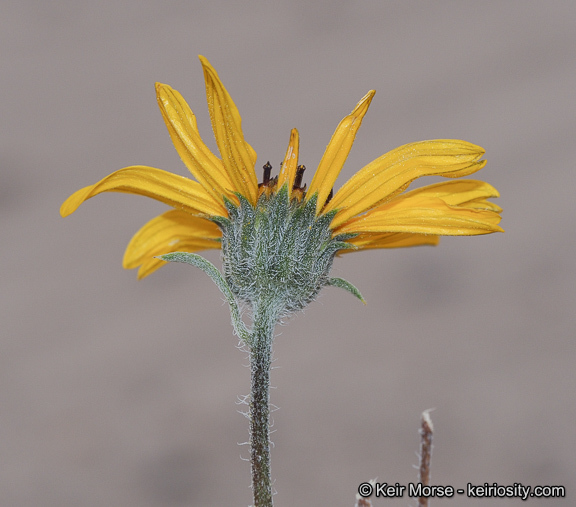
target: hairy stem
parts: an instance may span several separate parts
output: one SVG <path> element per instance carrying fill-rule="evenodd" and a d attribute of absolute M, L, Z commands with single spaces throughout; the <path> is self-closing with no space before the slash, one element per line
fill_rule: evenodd
<path fill-rule="evenodd" d="M 254 307 L 254 321 L 251 335 L 250 352 L 251 378 L 250 427 L 250 437 L 252 480 L 252 486 L 254 501 L 254 507 L 269 507 L 273 506 L 270 465 L 269 416 L 270 415 L 269 400 L 270 374 L 272 344 L 276 319 L 275 311 L 266 304 L 259 304 Z"/>

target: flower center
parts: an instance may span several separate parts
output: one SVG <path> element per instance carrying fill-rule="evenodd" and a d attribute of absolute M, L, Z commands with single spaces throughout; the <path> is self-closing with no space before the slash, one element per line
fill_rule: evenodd
<path fill-rule="evenodd" d="M 301 192 L 300 198 L 289 198 L 286 184 L 277 190 L 277 178 L 270 178 L 271 165 L 266 164 L 259 200 L 254 207 L 244 196 L 238 194 L 239 204 L 226 200 L 228 217 L 212 217 L 222 231 L 222 258 L 225 278 L 236 297 L 252 307 L 263 303 L 273 305 L 279 318 L 302 309 L 315 298 L 321 288 L 328 284 L 330 271 L 335 254 L 340 250 L 352 247 L 344 241 L 352 235 L 332 237 L 330 225 L 336 211 L 316 215 L 317 194 L 303 200 L 304 190 L 301 186 L 301 176 L 296 180 L 293 188 Z M 300 171 L 300 175 L 305 171 L 302 165 Z"/>
<path fill-rule="evenodd" d="M 262 182 L 258 184 L 259 192 L 259 196 L 265 194 L 269 196 L 279 190 L 277 187 L 278 181 L 278 176 L 271 177 L 272 168 L 273 168 L 269 161 L 263 166 L 263 175 Z M 302 185 L 302 181 L 303 175 L 306 169 L 305 165 L 299 165 L 297 168 L 293 186 L 292 189 L 292 197 L 297 199 L 302 200 L 306 193 L 306 184 Z"/>

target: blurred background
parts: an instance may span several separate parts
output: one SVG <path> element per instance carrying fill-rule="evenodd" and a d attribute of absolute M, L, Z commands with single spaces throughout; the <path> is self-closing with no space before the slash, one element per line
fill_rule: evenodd
<path fill-rule="evenodd" d="M 404 484 L 415 481 L 420 412 L 431 407 L 435 430 L 432 483 L 457 487 L 485 483 L 567 486 L 566 499 L 532 499 L 531 505 L 574 504 L 576 449 L 575 249 L 576 3 L 568 1 L 400 2 L 373 0 L 342 2 L 307 0 L 246 2 L 157 0 L 23 2 L 4 1 L 0 21 L 1 72 L 0 253 L 0 505 L 25 507 L 168 506 L 243 506 L 251 504 L 248 456 L 247 423 L 236 400 L 249 390 L 248 358 L 238 348 L 221 295 L 204 273 L 185 265 L 168 265 L 141 282 L 121 265 L 124 249 L 135 231 L 168 207 L 143 197 L 115 194 L 100 195 L 63 220 L 58 207 L 71 193 L 126 165 L 143 164 L 186 175 L 157 108 L 153 82 L 166 82 L 181 92 L 197 115 L 201 134 L 215 152 L 198 53 L 209 58 L 241 111 L 245 136 L 258 153 L 257 172 L 269 159 L 277 172 L 294 126 L 301 134 L 300 161 L 308 167 L 308 183 L 336 126 L 370 88 L 378 91 L 336 187 L 380 154 L 408 142 L 434 138 L 461 138 L 485 147 L 488 164 L 477 176 L 500 189 L 506 233 L 472 238 L 443 238 L 438 247 L 361 252 L 337 258 L 333 273 L 355 283 L 369 303 L 365 306 L 343 291 L 327 288 L 318 301 L 277 331 L 272 398 L 275 405 L 272 462 L 277 507 L 305 505 L 353 506 L 358 484 L 369 479 Z M 508 506 L 515 500 L 457 498 L 434 501 L 434 505 Z M 406 497 L 373 505 L 416 505 Z M 218 251 L 205 256 L 219 265 Z"/>

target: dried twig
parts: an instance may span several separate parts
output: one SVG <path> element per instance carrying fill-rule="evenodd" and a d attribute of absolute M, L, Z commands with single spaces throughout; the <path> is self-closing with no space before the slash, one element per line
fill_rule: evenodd
<path fill-rule="evenodd" d="M 421 426 L 419 432 L 421 436 L 419 472 L 419 482 L 424 486 L 430 486 L 430 467 L 432 450 L 433 430 L 433 425 L 429 414 L 431 410 L 427 410 L 422 413 Z M 373 507 L 369 498 L 364 498 L 357 493 L 355 507 Z M 423 496 L 418 498 L 418 507 L 428 507 L 428 496 Z M 375 480 L 369 482 L 374 486 Z"/>
<path fill-rule="evenodd" d="M 376 484 L 377 479 L 373 479 L 365 483 L 361 484 L 358 489 L 358 493 L 356 495 L 356 500 L 355 507 L 372 507 L 372 503 L 369 498 L 372 496 L 373 490 Z M 362 491 L 363 495 L 360 494 Z"/>
<path fill-rule="evenodd" d="M 433 425 L 429 414 L 431 410 L 425 410 L 422 414 L 421 428 L 419 432 L 421 436 L 419 474 L 419 482 L 424 486 L 430 485 L 430 465 L 432 449 Z M 418 505 L 420 507 L 428 507 L 428 497 L 424 496 L 419 498 Z"/>

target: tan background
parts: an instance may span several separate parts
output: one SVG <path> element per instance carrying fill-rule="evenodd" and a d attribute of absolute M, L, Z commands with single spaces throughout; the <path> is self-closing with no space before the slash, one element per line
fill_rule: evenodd
<path fill-rule="evenodd" d="M 139 163 L 185 174 L 156 106 L 153 83 L 160 80 L 181 91 L 197 114 L 202 135 L 213 149 L 198 53 L 208 56 L 240 108 L 246 137 L 259 154 L 258 168 L 269 159 L 277 170 L 293 126 L 301 133 L 301 161 L 309 167 L 308 182 L 337 123 L 371 87 L 378 91 L 338 185 L 385 151 L 408 142 L 432 138 L 462 138 L 486 147 L 489 164 L 479 175 L 501 190 L 506 234 L 443 240 L 439 247 L 352 254 L 336 261 L 334 272 L 358 285 L 369 303 L 365 307 L 345 293 L 332 288 L 281 331 L 276 341 L 272 399 L 281 409 L 274 414 L 273 472 L 279 507 L 307 505 L 352 506 L 358 483 L 371 478 L 404 484 L 414 480 L 420 411 L 433 407 L 436 429 L 432 482 L 460 487 L 483 482 L 566 485 L 569 496 L 563 500 L 532 500 L 529 505 L 574 505 L 576 458 L 575 234 L 576 5 L 573 1 L 363 2 L 294 1 L 213 2 L 139 0 L 3 2 L 0 20 L 1 78 L 0 226 L 1 230 L 0 505 L 13 507 L 188 506 L 242 506 L 250 503 L 247 455 L 247 421 L 237 413 L 236 397 L 247 393 L 249 373 L 245 354 L 236 349 L 227 310 L 217 290 L 202 272 L 183 265 L 168 266 L 142 282 L 121 267 L 122 252 L 135 230 L 167 207 L 144 198 L 114 194 L 96 197 L 68 219 L 59 218 L 58 207 L 69 194 L 124 166 Z M 456 499 L 435 501 L 434 506 L 509 506 L 520 501 Z M 409 505 L 409 498 L 374 505 Z M 217 252 L 206 255 L 218 264 Z"/>

